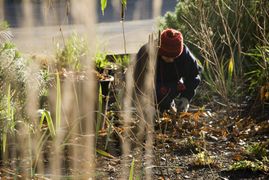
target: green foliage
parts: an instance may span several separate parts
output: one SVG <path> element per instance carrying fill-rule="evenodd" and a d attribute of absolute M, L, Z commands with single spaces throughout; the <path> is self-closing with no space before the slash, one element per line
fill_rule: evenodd
<path fill-rule="evenodd" d="M 267 156 L 267 151 L 265 145 L 262 143 L 255 143 L 247 147 L 246 152 L 249 155 L 254 157 L 258 159 L 262 159 L 262 158 Z"/>
<path fill-rule="evenodd" d="M 58 72 L 56 75 L 56 85 L 57 89 L 56 92 L 57 90 L 56 97 L 56 110 L 55 108 L 56 116 L 56 130 L 59 130 L 61 123 L 62 104 L 61 101 L 62 103 L 61 92 L 61 84 L 59 74 Z"/>
<path fill-rule="evenodd" d="M 52 77 L 51 77 L 49 72 L 48 69 L 41 69 L 40 71 L 40 75 L 38 81 L 39 79 L 40 84 L 40 88 L 39 95 L 40 97 L 44 96 L 48 96 L 48 90 L 51 80 L 52 82 Z"/>
<path fill-rule="evenodd" d="M 160 23 L 159 25 L 161 30 L 163 30 L 167 28 L 180 29 L 182 29 L 182 27 L 180 27 L 175 13 L 171 12 L 167 12 L 161 20 L 160 18 Z"/>
<path fill-rule="evenodd" d="M 113 58 L 115 62 L 118 66 L 123 68 L 127 68 L 130 62 L 130 56 L 128 55 L 119 56 L 121 55 L 116 56 L 118 55 L 113 55 Z"/>
<path fill-rule="evenodd" d="M 104 12 L 107 6 L 107 0 L 100 0 L 101 8 L 103 16 L 104 14 Z M 126 8 L 127 4 L 127 0 L 121 0 L 122 5 Z"/>
<path fill-rule="evenodd" d="M 9 28 L 9 25 L 7 21 L 3 21 L 1 22 L 0 23 L 0 30 L 5 30 Z"/>
<path fill-rule="evenodd" d="M 104 11 L 107 5 L 107 0 L 100 0 L 101 2 L 101 7 L 102 13 L 104 16 Z"/>
<path fill-rule="evenodd" d="M 22 86 L 25 82 L 26 72 L 26 65 L 25 61 L 15 47 L 15 45 L 11 43 L 4 43 L 0 49 L 0 77 L 1 83 L 10 82 L 14 82 L 12 85 Z"/>
<path fill-rule="evenodd" d="M 21 117 L 21 113 L 25 110 L 24 109 L 26 98 L 25 92 L 26 76 L 26 65 L 25 61 L 12 43 L 3 43 L 0 49 L 0 91 L 3 93 L 0 93 L 0 127 L 1 147 L 3 152 L 5 152 L 6 147 L 9 135 L 14 133 L 17 119 Z"/>
<path fill-rule="evenodd" d="M 102 150 L 98 149 L 96 149 L 96 152 L 101 155 L 105 157 L 111 158 L 115 158 L 115 157 L 108 153 Z"/>
<path fill-rule="evenodd" d="M 234 100 L 243 95 L 244 74 L 250 72 L 245 63 L 250 58 L 241 52 L 247 52 L 257 45 L 268 45 L 269 30 L 269 24 L 265 21 L 269 19 L 268 10 L 269 4 L 267 0 L 251 1 L 245 1 L 219 0 L 215 1 L 205 0 L 196 0 L 192 1 L 179 1 L 174 12 L 168 12 L 160 22 L 160 28 L 163 29 L 168 27 L 177 29 L 181 31 L 184 37 L 184 41 L 191 49 L 196 56 L 200 59 L 205 68 L 203 73 L 207 86 L 212 90 L 211 93 L 219 95 L 226 102 Z M 252 69 L 257 76 L 252 80 L 253 88 L 256 88 L 261 83 L 253 84 L 259 80 L 257 69 Z"/>
<path fill-rule="evenodd" d="M 95 62 L 95 65 L 98 71 L 105 68 L 106 67 L 111 63 L 108 61 L 106 53 L 105 53 L 98 51 L 97 51 L 94 58 Z"/>
<path fill-rule="evenodd" d="M 236 162 L 230 166 L 230 170 L 238 170 L 251 169 L 253 171 L 259 171 L 268 172 L 269 168 L 261 161 L 255 161 L 243 160 L 244 161 L 240 161 Z"/>
<path fill-rule="evenodd" d="M 8 22 L 4 21 L 0 22 L 0 45 L 5 42 L 11 39 L 12 38 L 12 34 L 10 30 L 9 32 L 9 26 Z"/>
<path fill-rule="evenodd" d="M 13 134 L 15 129 L 14 111 L 15 108 L 14 107 L 11 100 L 11 88 L 9 83 L 6 97 L 7 98 L 2 100 L 6 101 L 6 104 L 2 105 L 1 103 L 1 109 L 3 108 L 4 109 L 0 112 L 1 124 L 1 136 L 2 143 L 1 145 L 3 153 L 5 153 L 7 141 L 7 138 L 9 134 Z M 0 102 L 2 103 L 4 102 Z"/>
<path fill-rule="evenodd" d="M 135 162 L 135 158 L 133 158 L 130 169 L 129 176 L 129 180 L 133 180 L 134 178 L 134 172 Z"/>
<path fill-rule="evenodd" d="M 49 132 L 50 130 L 50 134 L 53 138 L 56 134 L 54 126 L 52 119 L 52 118 L 49 111 L 45 110 L 40 110 L 41 115 L 40 124 L 40 129 L 41 129 L 45 119 L 47 122 L 46 122 L 48 126 Z"/>
<path fill-rule="evenodd" d="M 195 155 L 195 159 L 194 164 L 200 166 L 211 165 L 215 162 L 214 161 L 213 157 L 209 155 L 207 151 L 202 151 Z"/>
<path fill-rule="evenodd" d="M 127 4 L 127 0 L 121 0 L 121 2 L 126 9 Z"/>
<path fill-rule="evenodd" d="M 238 170 L 249 169 L 253 171 L 260 171 L 267 172 L 269 171 L 268 162 L 268 156 L 266 146 L 267 146 L 266 143 L 255 143 L 246 147 L 245 154 L 247 155 L 248 159 L 252 159 L 250 160 L 242 160 L 234 163 L 230 166 L 230 170 Z"/>
<path fill-rule="evenodd" d="M 189 43 L 196 43 L 202 45 L 208 33 L 213 33 L 211 35 L 214 42 L 220 44 L 214 44 L 214 48 L 221 48 L 218 50 L 223 51 L 227 43 L 227 38 L 237 38 L 235 37 L 226 37 L 229 36 L 237 35 L 235 30 L 239 31 L 239 36 L 245 36 L 241 40 L 241 44 L 243 51 L 247 50 L 263 40 L 253 37 L 253 33 L 257 35 L 261 33 L 257 28 L 259 22 L 252 20 L 255 18 L 262 20 L 266 20 L 267 14 L 266 8 L 268 8 L 268 3 L 266 0 L 252 1 L 245 1 L 219 0 L 215 1 L 205 0 L 196 0 L 192 1 L 179 1 L 175 8 L 175 11 L 166 13 L 160 24 L 161 29 L 169 27 L 177 29 L 183 32 L 185 41 Z M 233 41 L 233 48 L 237 48 L 237 43 L 239 42 Z M 226 28 L 232 31 L 225 34 Z M 241 23 L 239 28 L 237 23 Z M 268 23 L 264 25 L 268 27 Z"/>
<path fill-rule="evenodd" d="M 269 82 L 269 46 L 257 46 L 255 49 L 251 50 L 247 53 L 245 53 L 245 55 L 251 57 L 245 61 L 245 66 L 247 71 L 245 74 L 246 80 L 247 85 L 248 83 L 248 89 L 250 93 L 254 95 L 257 94 L 258 88 L 267 83 L 265 82 Z"/>
<path fill-rule="evenodd" d="M 11 85 L 11 90 L 14 95 L 13 94 L 12 99 L 16 97 L 20 97 L 23 99 L 25 92 L 24 93 L 25 88 L 26 74 L 26 65 L 25 61 L 12 43 L 4 43 L 0 49 L 0 88 L 1 92 L 4 92 L 7 87 Z M 4 96 L 6 95 L 2 94 L 0 96 Z"/>
<path fill-rule="evenodd" d="M 72 36 L 67 39 L 63 48 L 57 47 L 56 58 L 58 69 L 64 68 L 68 70 L 76 71 L 80 71 L 83 69 L 82 65 L 82 61 L 85 60 L 87 52 L 87 44 L 85 40 L 77 35 L 78 34 L 73 34 Z"/>

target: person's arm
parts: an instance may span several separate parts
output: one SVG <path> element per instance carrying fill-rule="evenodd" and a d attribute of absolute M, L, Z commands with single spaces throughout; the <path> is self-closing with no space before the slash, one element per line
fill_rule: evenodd
<path fill-rule="evenodd" d="M 189 50 L 187 50 L 186 55 L 186 60 L 185 58 L 186 65 L 185 72 L 183 78 L 186 89 L 180 96 L 180 97 L 184 97 L 191 101 L 191 100 L 195 94 L 195 91 L 199 84 L 201 80 L 200 76 L 202 69 L 202 68 L 197 62 L 195 58 L 191 53 Z"/>
<path fill-rule="evenodd" d="M 180 95 L 174 99 L 177 111 L 176 110 L 177 113 L 182 112 L 187 112 L 189 107 L 189 104 L 191 100 L 195 94 L 195 91 L 199 84 L 201 80 L 200 76 L 202 69 L 197 62 L 194 56 L 190 53 L 188 49 L 187 50 L 183 60 L 184 62 L 184 67 L 183 78 L 185 89 Z"/>

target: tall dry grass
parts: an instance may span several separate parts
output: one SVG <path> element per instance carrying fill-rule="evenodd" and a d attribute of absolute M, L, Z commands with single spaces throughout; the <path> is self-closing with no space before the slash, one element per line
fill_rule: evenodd
<path fill-rule="evenodd" d="M 64 77 L 65 73 L 69 72 L 55 66 L 55 58 L 50 55 L 39 58 L 33 58 L 32 54 L 23 54 L 27 68 L 25 68 L 26 78 L 25 84 L 26 88 L 26 97 L 19 97 L 25 100 L 24 107 L 11 107 L 12 102 L 15 98 L 14 94 L 20 87 L 9 86 L 10 88 L 6 93 L 9 105 L 8 116 L 2 118 L 14 121 L 14 126 L 8 128 L 14 130 L 14 134 L 1 132 L 2 134 L 1 142 L 5 144 L 2 159 L 2 167 L 11 170 L 3 174 L 3 177 L 30 179 L 36 178 L 41 179 L 98 179 L 98 174 L 96 158 L 97 154 L 96 121 L 96 107 L 98 94 L 94 70 L 94 60 L 96 40 L 96 19 L 95 15 L 96 5 L 95 1 L 82 0 L 78 1 L 72 0 L 68 2 L 67 10 L 72 14 L 74 23 L 82 25 L 86 33 L 82 35 L 85 38 L 88 45 L 88 50 L 85 56 L 80 57 L 80 62 L 84 72 L 73 72 L 75 75 L 82 76 L 83 80 L 78 80 L 72 76 Z M 122 115 L 124 122 L 124 128 L 126 128 L 122 137 L 122 150 L 123 154 L 121 164 L 121 169 L 117 169 L 122 173 L 122 179 L 140 177 L 144 176 L 148 179 L 152 179 L 153 150 L 154 138 L 154 117 L 155 113 L 154 96 L 154 81 L 156 50 L 153 45 L 154 37 L 150 35 L 149 42 L 153 48 L 150 49 L 150 64 L 145 85 L 146 92 L 145 96 L 138 101 L 135 107 L 136 111 L 132 111 L 133 107 L 133 91 L 134 85 L 132 79 L 132 67 L 129 68 L 126 77 L 126 84 L 124 98 L 118 102 L 123 102 L 122 106 L 123 108 Z M 37 40 L 34 30 L 34 15 L 31 2 L 30 0 L 22 0 L 24 18 L 21 22 L 21 27 L 24 27 L 30 36 L 24 37 L 19 37 L 22 41 L 27 38 L 27 42 L 31 43 Z M 42 89 L 42 84 L 38 78 L 39 74 L 42 70 L 44 63 L 47 68 L 48 76 L 53 82 L 48 91 L 46 109 L 39 110 L 40 106 L 40 93 Z M 42 1 L 45 17 L 49 14 L 50 19 L 57 9 L 53 9 L 53 1 Z M 133 131 L 130 126 L 136 118 L 139 122 L 137 131 Z M 65 47 L 67 37 L 61 32 L 62 36 L 62 42 L 59 42 L 60 47 Z M 159 14 L 161 5 L 156 4 L 155 14 Z M 45 18 L 45 24 L 51 20 Z M 0 84 L 2 89 L 5 85 Z M 61 27 L 61 31 L 65 31 Z"/>

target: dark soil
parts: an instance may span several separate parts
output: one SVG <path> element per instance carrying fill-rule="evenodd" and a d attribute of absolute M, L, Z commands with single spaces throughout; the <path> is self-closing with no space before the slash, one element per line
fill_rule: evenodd
<path fill-rule="evenodd" d="M 131 151 L 127 157 L 123 157 L 122 149 L 122 136 L 125 131 L 122 127 L 123 123 L 122 117 L 117 113 L 118 109 L 114 107 L 115 98 L 113 95 L 117 94 L 117 87 L 112 85 L 108 110 L 115 117 L 113 120 L 114 128 L 118 128 L 109 136 L 110 140 L 106 150 L 104 144 L 106 137 L 99 137 L 98 144 L 98 148 L 102 149 L 114 156 L 114 158 L 110 158 L 99 155 L 97 158 L 97 171 L 100 172 L 97 179 L 118 179 L 122 177 L 129 178 L 129 174 L 122 176 L 122 169 L 127 166 L 127 170 L 130 170 L 132 161 L 134 158 L 134 179 L 145 179 L 145 169 L 150 168 L 152 171 L 152 179 L 164 180 L 168 179 L 172 180 L 177 179 L 218 179 L 222 180 L 257 179 L 261 180 L 269 179 L 269 142 L 268 138 L 269 134 L 269 110 L 264 110 L 255 118 L 249 115 L 256 113 L 249 111 L 245 114 L 237 105 L 233 112 L 228 111 L 224 108 L 215 103 L 207 104 L 208 109 L 200 110 L 194 110 L 201 105 L 191 107 L 190 113 L 183 113 L 179 116 L 165 114 L 160 118 L 155 118 L 155 122 L 154 143 L 151 156 L 152 160 L 152 166 L 145 166 L 146 152 L 145 145 L 146 141 L 144 139 L 142 147 L 137 141 L 136 127 L 139 125 L 138 120 L 134 117 L 130 135 L 129 137 L 130 141 Z M 262 163 L 263 167 L 258 170 L 252 167 L 241 167 L 237 169 L 231 167 L 236 163 L 245 161 Z M 255 144 L 259 144 L 260 149 L 253 151 L 257 154 L 249 154 L 248 149 Z"/>
<path fill-rule="evenodd" d="M 269 179 L 269 174 L 268 170 L 269 164 L 269 143 L 268 139 L 269 131 L 269 120 L 261 120 L 257 121 L 251 118 L 236 118 L 228 119 L 224 110 L 217 113 L 210 111 L 194 111 L 190 113 L 183 114 L 179 117 L 166 115 L 167 117 L 158 120 L 155 124 L 155 131 L 153 151 L 152 157 L 153 161 L 152 172 L 152 179 L 221 179 L 225 180 L 252 179 Z M 109 158 L 101 156 L 97 156 L 97 171 L 102 172 L 98 179 L 120 179 L 123 159 L 121 151 L 121 141 L 117 133 L 113 132 L 107 153 L 108 151 L 115 158 Z M 142 163 L 142 167 L 135 167 L 135 177 L 139 179 L 144 179 L 145 172 L 145 149 L 141 147 L 133 148 L 127 160 L 129 169 L 133 158 L 135 158 L 135 166 L 140 166 Z M 234 163 L 246 160 L 252 162 L 261 161 L 266 168 L 262 170 L 254 170 L 249 167 L 241 167 L 241 169 L 230 168 Z M 256 143 L 261 143 L 266 153 L 262 160 L 259 153 L 253 155 L 247 154 L 247 148 Z M 100 138 L 100 149 L 103 141 Z M 117 126 L 121 126 L 120 122 Z"/>

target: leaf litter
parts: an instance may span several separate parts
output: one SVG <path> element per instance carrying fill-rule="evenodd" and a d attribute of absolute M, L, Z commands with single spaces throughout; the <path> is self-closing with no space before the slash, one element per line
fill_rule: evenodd
<path fill-rule="evenodd" d="M 160 118 L 156 119 L 155 126 L 154 160 L 153 175 L 153 179 L 267 179 L 269 176 L 268 166 L 269 168 L 269 143 L 268 139 L 269 131 L 269 119 L 259 122 L 252 118 L 233 118 L 232 125 L 226 117 L 225 111 L 217 112 L 199 110 L 195 112 L 182 113 L 178 116 L 173 115 L 166 113 Z M 112 179 L 116 179 L 120 177 L 121 167 L 120 159 L 122 159 L 120 151 L 117 155 L 113 155 L 113 149 L 112 154 L 117 160 L 113 165 L 115 169 L 112 174 L 110 169 L 111 165 L 110 159 L 100 156 L 98 162 L 102 161 L 102 168 L 106 167 L 104 171 L 110 172 L 105 175 Z M 264 149 L 263 154 L 257 150 L 256 155 L 251 155 L 247 153 L 250 146 L 258 142 Z M 120 148 L 119 142 L 114 141 L 114 150 Z M 126 131 L 121 127 L 117 127 L 121 132 Z"/>

